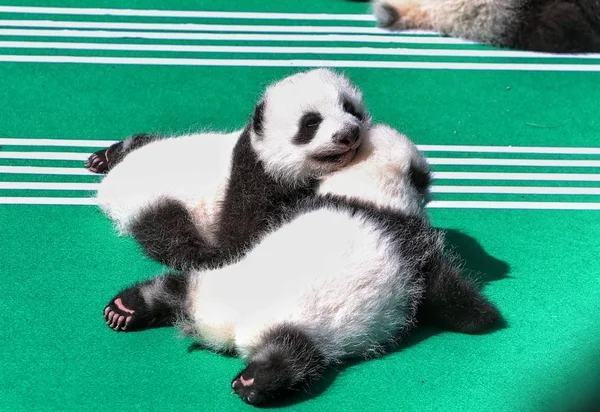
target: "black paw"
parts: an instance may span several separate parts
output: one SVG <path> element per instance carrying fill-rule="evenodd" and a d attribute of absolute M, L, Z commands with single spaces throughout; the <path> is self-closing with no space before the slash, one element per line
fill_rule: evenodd
<path fill-rule="evenodd" d="M 104 317 L 108 326 L 112 329 L 116 331 L 126 331 L 131 322 L 135 315 L 135 310 L 130 309 L 123 304 L 122 299 L 116 298 L 104 308 Z"/>
<path fill-rule="evenodd" d="M 234 378 L 231 385 L 234 392 L 245 402 L 252 405 L 261 405 L 279 398 L 290 390 L 290 379 L 287 378 L 285 368 L 280 368 L 272 363 L 261 363 L 253 362 Z"/>
<path fill-rule="evenodd" d="M 94 153 L 89 157 L 85 163 L 85 167 L 89 170 L 94 173 L 101 174 L 106 174 L 111 168 L 111 164 L 109 159 L 111 159 L 116 150 L 120 148 L 123 144 L 123 142 L 119 142 L 114 144 L 108 148 L 98 151 Z"/>
<path fill-rule="evenodd" d="M 118 294 L 104 309 L 103 315 L 107 325 L 112 329 L 116 331 L 126 331 L 126 332 L 143 330 L 152 327 L 152 319 L 149 315 L 149 310 L 137 287 L 126 289 L 126 290 Z"/>

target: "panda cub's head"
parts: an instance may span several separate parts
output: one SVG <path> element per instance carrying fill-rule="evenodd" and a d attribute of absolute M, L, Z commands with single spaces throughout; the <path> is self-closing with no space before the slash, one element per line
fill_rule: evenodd
<path fill-rule="evenodd" d="M 316 69 L 310 71 L 297 73 L 269 86 L 254 110 L 251 127 L 252 146 L 258 157 L 264 164 L 267 172 L 275 179 L 292 183 L 318 178 L 332 172 L 340 169 L 352 161 L 370 124 L 370 116 L 366 110 L 360 91 L 345 77 L 328 69 Z"/>

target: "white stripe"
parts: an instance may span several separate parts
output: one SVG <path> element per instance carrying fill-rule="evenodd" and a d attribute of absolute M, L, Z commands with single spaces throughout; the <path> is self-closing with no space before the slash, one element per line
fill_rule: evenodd
<path fill-rule="evenodd" d="M 492 153 L 525 153 L 548 154 L 600 154 L 600 148 L 578 147 L 543 147 L 507 146 L 486 146 L 464 145 L 418 145 L 419 150 L 426 151 L 453 152 L 469 152 Z"/>
<path fill-rule="evenodd" d="M 428 158 L 428 162 L 432 165 L 474 165 L 497 166 L 542 166 L 565 167 L 600 167 L 600 161 L 592 160 L 553 160 L 531 159 L 498 159 L 476 158 Z"/>
<path fill-rule="evenodd" d="M 300 47 L 246 46 L 205 46 L 161 44 L 126 44 L 92 43 L 46 42 L 0 41 L 0 48 L 49 49 L 80 50 L 103 50 L 138 51 L 185 52 L 238 53 L 300 54 L 369 55 L 412 56 L 441 56 L 464 57 L 496 57 L 535 58 L 557 58 L 555 54 L 528 52 L 495 50 L 441 49 L 384 48 L 362 47 Z M 600 54 L 574 55 L 561 55 L 560 58 L 600 59 Z"/>
<path fill-rule="evenodd" d="M 433 201 L 428 204 L 428 208 L 462 208 L 485 209 L 543 209 L 566 210 L 600 210 L 600 203 L 577 203 L 555 202 L 503 202 L 481 201 Z M 95 199 L 91 198 L 26 197 L 0 197 L 0 204 L 26 204 L 49 205 L 95 205 Z"/>
<path fill-rule="evenodd" d="M 0 138 L 0 145 L 32 146 L 55 146 L 78 147 L 108 147 L 117 141 L 111 140 L 81 140 L 59 139 L 40 139 L 18 138 Z"/>
<path fill-rule="evenodd" d="M 86 160 L 91 154 L 85 153 L 79 153 L 57 152 L 6 152 L 0 151 L 0 159 L 28 159 L 51 160 Z"/>
<path fill-rule="evenodd" d="M 431 193 L 450 193 L 493 194 L 545 194 L 568 195 L 600 195 L 600 187 L 593 188 L 587 187 L 540 187 L 518 186 L 437 186 L 435 185 L 431 187 Z"/>
<path fill-rule="evenodd" d="M 545 202 L 528 202 L 488 201 L 433 201 L 428 204 L 428 208 L 460 208 L 483 209 L 539 209 L 560 210 L 600 210 L 600 203 L 589 203 Z"/>
<path fill-rule="evenodd" d="M 468 152 L 491 153 L 524 153 L 547 154 L 600 154 L 600 148 L 582 147 L 557 147 L 531 146 L 527 147 L 523 146 L 488 146 L 466 145 L 418 145 L 419 149 L 427 152 L 431 151 L 442 152 Z M 37 146 L 93 147 L 107 147 L 117 142 L 117 140 L 67 139 L 25 138 L 0 138 L 0 145 Z"/>
<path fill-rule="evenodd" d="M 299 33 L 325 33 L 378 34 L 390 34 L 390 31 L 385 30 L 375 27 L 337 26 L 305 26 L 299 25 L 295 26 L 281 25 L 236 25 L 214 24 L 195 24 L 189 23 L 179 24 L 133 23 L 97 22 L 67 21 L 37 20 L 0 20 L 0 26 L 11 27 L 40 27 L 44 28 L 105 29 L 138 30 L 187 31 L 244 32 Z M 414 34 L 432 34 L 434 33 L 421 31 Z"/>
<path fill-rule="evenodd" d="M 40 7 L 0 6 L 0 12 L 7 13 L 16 13 L 70 15 L 94 15 L 163 17 L 211 18 L 242 19 L 310 20 L 361 21 L 375 21 L 374 15 L 366 14 L 333 14 L 321 13 L 317 14 L 309 13 L 279 13 L 257 12 L 232 12 L 210 11 L 185 11 L 163 10 L 118 9 L 98 8 L 74 8 Z"/>
<path fill-rule="evenodd" d="M 0 189 L 5 190 L 75 190 L 79 191 L 84 190 L 88 191 L 97 190 L 99 184 L 95 183 L 65 183 L 43 182 L 0 182 Z"/>
<path fill-rule="evenodd" d="M 86 30 L 48 30 L 26 29 L 0 29 L 0 35 L 7 36 L 60 37 L 87 38 L 131 38 L 154 39 L 198 40 L 239 41 L 289 41 L 338 42 L 385 43 L 430 44 L 473 44 L 458 38 L 405 36 L 395 34 L 387 35 L 347 35 L 329 34 L 325 35 L 317 34 L 298 35 L 292 34 L 263 34 L 199 33 L 143 32 Z"/>
<path fill-rule="evenodd" d="M 600 195 L 600 187 L 595 188 L 581 187 L 535 187 L 503 186 L 434 186 L 431 187 L 431 193 L 466 194 L 535 194 L 564 195 Z M 77 190 L 94 191 L 98 189 L 100 183 L 66 183 L 44 182 L 0 182 L 0 190 Z"/>
<path fill-rule="evenodd" d="M 140 58 L 106 57 L 60 56 L 36 55 L 0 55 L 0 62 L 66 63 L 103 64 L 138 65 L 198 66 L 251 67 L 324 67 L 351 68 L 379 68 L 402 69 L 442 69 L 465 70 L 486 70 L 571 72 L 600 72 L 600 65 L 586 64 L 520 64 L 498 63 L 457 63 L 423 62 L 373 61 L 349 60 L 305 60 L 301 59 L 293 60 L 247 59 L 199 59 L 177 58 Z"/>
<path fill-rule="evenodd" d="M 563 173 L 506 173 L 484 172 L 433 172 L 433 179 L 470 180 L 509 180 L 538 181 L 600 181 L 600 174 Z"/>
<path fill-rule="evenodd" d="M 95 205 L 95 199 L 91 198 L 70 198 L 48 197 L 0 197 L 0 204 L 24 204 L 47 205 Z"/>
<path fill-rule="evenodd" d="M 0 173 L 11 174 L 29 174 L 52 175 L 72 175 L 95 176 L 101 176 L 90 172 L 84 168 L 51 167 L 18 166 L 0 166 Z"/>

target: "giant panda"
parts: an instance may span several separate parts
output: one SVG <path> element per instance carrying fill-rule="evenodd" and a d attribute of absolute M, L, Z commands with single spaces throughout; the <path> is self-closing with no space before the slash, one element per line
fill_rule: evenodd
<path fill-rule="evenodd" d="M 600 52 L 600 1 L 596 0 L 373 0 L 373 9 L 379 26 L 391 30 L 419 29 L 436 31 L 445 34 L 498 46 L 526 50 L 562 53 L 581 53 Z"/>
<path fill-rule="evenodd" d="M 328 177 L 330 187 L 343 188 L 346 178 L 366 177 L 355 184 L 370 182 L 371 189 L 358 195 L 330 193 L 305 198 L 286 211 L 283 219 L 270 225 L 247 255 L 224 267 L 163 275 L 136 285 L 117 294 L 104 310 L 105 321 L 115 331 L 136 331 L 159 326 L 176 325 L 209 349 L 236 354 L 247 362 L 247 366 L 233 378 L 231 386 L 244 402 L 255 405 L 267 404 L 319 379 L 327 368 L 348 358 L 377 356 L 390 348 L 416 325 L 417 318 L 447 329 L 465 333 L 482 333 L 502 323 L 500 312 L 466 280 L 462 279 L 455 259 L 445 250 L 443 233 L 430 227 L 420 208 L 427 200 L 429 184 L 412 178 L 411 169 L 424 160 L 408 139 L 386 125 L 370 128 L 365 140 L 368 155 Z M 401 200 L 407 193 L 414 197 L 411 201 Z"/>
<path fill-rule="evenodd" d="M 107 173 L 97 190 L 96 201 L 105 214 L 112 219 L 121 234 L 133 236 L 149 256 L 175 269 L 186 269 L 218 265 L 244 251 L 255 236 L 265 229 L 267 223 L 302 198 L 314 194 L 319 179 L 347 165 L 355 156 L 370 122 L 360 91 L 344 76 L 326 69 L 317 69 L 292 75 L 269 86 L 256 106 L 252 117 L 244 129 L 229 133 L 204 133 L 168 138 L 152 135 L 137 135 L 91 155 L 86 166 L 95 173 Z"/>

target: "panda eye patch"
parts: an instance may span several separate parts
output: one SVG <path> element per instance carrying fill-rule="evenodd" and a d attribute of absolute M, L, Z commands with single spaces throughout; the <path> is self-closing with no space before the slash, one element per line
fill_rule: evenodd
<path fill-rule="evenodd" d="M 302 145 L 307 144 L 312 141 L 316 134 L 319 126 L 323 120 L 323 117 L 317 112 L 306 112 L 301 118 L 299 122 L 297 134 L 293 138 L 293 142 L 298 145 Z"/>
<path fill-rule="evenodd" d="M 317 127 L 322 121 L 322 116 L 318 113 L 312 113 L 312 112 L 304 115 L 301 122 L 303 127 L 312 128 Z"/>
<path fill-rule="evenodd" d="M 357 110 L 353 103 L 352 103 L 348 100 L 344 100 L 343 105 L 343 110 L 348 113 L 360 120 L 364 120 L 364 115 Z"/>

